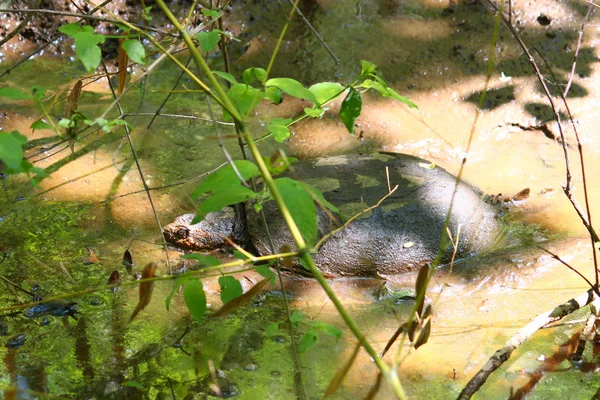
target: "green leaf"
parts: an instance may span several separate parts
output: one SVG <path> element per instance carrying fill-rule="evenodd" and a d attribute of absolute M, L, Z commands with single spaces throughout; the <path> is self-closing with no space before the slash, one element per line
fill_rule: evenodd
<path fill-rule="evenodd" d="M 309 193 L 312 197 L 314 201 L 324 206 L 331 211 L 337 213 L 341 215 L 340 210 L 334 205 L 325 199 L 321 191 L 318 189 L 304 182 L 298 181 L 302 188 Z"/>
<path fill-rule="evenodd" d="M 230 74 L 226 72 L 220 71 L 212 71 L 214 75 L 224 79 L 232 84 L 237 84 L 237 82 L 235 78 Z"/>
<path fill-rule="evenodd" d="M 341 337 L 342 333 L 340 329 L 335 326 L 325 322 L 321 321 L 311 321 L 309 324 L 311 327 L 330 336 L 334 337 L 339 340 Z"/>
<path fill-rule="evenodd" d="M 186 254 L 179 257 L 182 259 L 195 260 L 199 262 L 201 264 L 208 267 L 220 265 L 221 263 L 216 257 L 205 255 L 194 253 L 189 253 L 191 254 Z"/>
<path fill-rule="evenodd" d="M 262 68 L 256 68 L 252 67 L 254 68 L 249 68 L 244 71 L 242 75 L 243 82 L 247 84 L 250 84 L 256 79 L 261 82 L 263 81 L 266 76 L 266 71 Z"/>
<path fill-rule="evenodd" d="M 297 327 L 299 322 L 303 320 L 304 318 L 303 313 L 298 310 L 294 310 L 294 311 L 290 317 L 290 321 L 294 327 Z"/>
<path fill-rule="evenodd" d="M 246 116 L 260 103 L 261 97 L 261 92 L 257 89 L 242 83 L 239 83 L 232 86 L 228 92 L 227 95 L 234 104 L 242 116 Z"/>
<path fill-rule="evenodd" d="M 223 303 L 225 304 L 234 299 L 240 297 L 243 293 L 243 289 L 241 283 L 237 279 L 232 276 L 221 276 L 218 280 L 221 290 L 220 296 Z"/>
<path fill-rule="evenodd" d="M 264 92 L 263 97 L 264 98 L 271 101 L 272 103 L 277 105 L 281 103 L 283 99 L 282 96 L 282 92 L 279 88 L 275 87 L 267 87 Z"/>
<path fill-rule="evenodd" d="M 354 135 L 354 125 L 356 118 L 360 115 L 362 107 L 362 99 L 360 93 L 355 89 L 351 87 L 348 94 L 342 103 L 339 115 L 346 127 L 350 134 Z"/>
<path fill-rule="evenodd" d="M 43 121 L 43 120 L 40 119 L 31 124 L 30 129 L 35 130 L 48 129 L 52 129 L 52 127 L 48 124 Z"/>
<path fill-rule="evenodd" d="M 338 83 L 334 82 L 322 82 L 311 86 L 309 89 L 315 96 L 319 104 L 322 104 L 340 95 L 344 92 L 345 88 L 344 86 Z"/>
<path fill-rule="evenodd" d="M 382 96 L 386 97 L 390 97 L 394 99 L 402 102 L 406 104 L 411 108 L 418 108 L 418 106 L 407 98 L 398 94 L 394 89 L 388 87 L 387 85 L 381 78 L 375 77 L 376 80 L 367 79 L 358 87 L 363 87 L 368 89 L 372 88 L 378 91 Z"/>
<path fill-rule="evenodd" d="M 237 184 L 241 186 L 241 182 L 230 164 L 210 175 L 192 192 L 192 197 L 195 201 L 201 195 L 210 191 L 215 192 L 226 190 Z M 246 160 L 238 160 L 233 162 L 244 181 L 260 175 L 258 168 L 254 163 Z"/>
<path fill-rule="evenodd" d="M 269 267 L 270 266 L 264 265 L 260 265 L 262 266 L 256 266 L 255 269 L 257 273 L 266 278 L 269 278 L 271 284 L 275 284 L 275 275 Z M 246 257 L 245 256 L 241 259 L 245 259 Z"/>
<path fill-rule="evenodd" d="M 206 309 L 206 298 L 202 283 L 199 279 L 192 279 L 186 283 L 184 291 L 184 299 L 190 313 L 196 320 L 196 321 L 200 323 L 205 315 Z"/>
<path fill-rule="evenodd" d="M 148 21 L 150 21 L 152 20 L 152 16 L 150 16 L 150 12 L 152 8 L 152 6 L 148 6 L 144 8 L 143 14 L 143 18 Z"/>
<path fill-rule="evenodd" d="M 317 105 L 320 105 L 316 97 L 310 90 L 305 88 L 301 83 L 293 79 L 289 78 L 274 78 L 268 80 L 265 84 L 266 87 L 270 87 L 274 86 L 280 89 L 284 92 L 294 97 L 305 99 Z"/>
<path fill-rule="evenodd" d="M 376 65 L 370 62 L 363 60 L 360 61 L 361 67 L 361 75 L 373 74 L 376 71 L 377 67 Z"/>
<path fill-rule="evenodd" d="M 205 52 L 210 52 L 215 50 L 220 40 L 219 32 L 215 30 L 212 30 L 208 32 L 200 32 L 196 34 L 201 50 Z"/>
<path fill-rule="evenodd" d="M 290 136 L 290 132 L 287 125 L 291 123 L 293 119 L 273 118 L 267 126 L 268 131 L 272 134 L 275 140 L 280 143 L 282 142 Z"/>
<path fill-rule="evenodd" d="M 311 245 L 316 241 L 317 233 L 317 216 L 316 207 L 311 195 L 304 188 L 299 182 L 289 178 L 279 178 L 274 181 L 301 234 L 307 242 Z"/>
<path fill-rule="evenodd" d="M 0 87 L 0 97 L 3 97 L 15 100 L 27 99 L 31 99 L 32 97 L 30 94 L 22 92 L 16 89 L 8 87 Z"/>
<path fill-rule="evenodd" d="M 60 127 L 66 128 L 70 128 L 75 126 L 75 121 L 66 118 L 62 118 L 58 121 L 57 125 Z"/>
<path fill-rule="evenodd" d="M 69 24 L 59 27 L 59 31 L 62 33 L 74 38 L 79 33 L 83 32 L 82 26 L 77 22 Z"/>
<path fill-rule="evenodd" d="M 165 305 L 168 312 L 169 310 L 171 301 L 174 294 L 178 291 L 180 287 L 188 281 L 192 279 L 191 277 L 178 277 L 175 282 L 173 288 L 165 300 Z"/>
<path fill-rule="evenodd" d="M 145 57 L 146 57 L 144 46 L 137 40 L 128 39 L 123 42 L 122 45 L 123 50 L 126 52 L 128 57 L 133 61 L 137 63 L 142 65 L 146 63 Z"/>
<path fill-rule="evenodd" d="M 192 221 L 192 225 L 198 223 L 204 219 L 208 213 L 220 211 L 222 209 L 226 206 L 236 204 L 258 196 L 255 192 L 243 186 L 239 185 L 226 190 L 217 192 L 205 200 L 201 202 L 197 210 L 196 215 Z"/>
<path fill-rule="evenodd" d="M 309 116 L 313 118 L 321 118 L 324 113 L 324 110 L 320 108 L 304 108 L 304 112 Z"/>
<path fill-rule="evenodd" d="M 318 339 L 316 331 L 312 329 L 310 329 L 305 333 L 301 339 L 299 346 L 299 350 L 300 352 L 304 352 L 316 345 Z"/>
<path fill-rule="evenodd" d="M 279 331 L 279 324 L 276 322 L 271 322 L 267 327 L 265 331 L 265 335 L 269 338 L 275 336 Z"/>
<path fill-rule="evenodd" d="M 98 66 L 101 60 L 101 48 L 97 45 L 105 42 L 105 36 L 96 34 L 92 32 L 83 31 L 85 32 L 78 33 L 75 37 L 75 49 L 77 55 L 84 65 L 85 69 L 89 73 L 93 72 Z"/>
<path fill-rule="evenodd" d="M 9 168 L 19 171 L 23 155 L 22 144 L 27 141 L 26 137 L 20 135 L 16 130 L 10 133 L 6 132 L 0 132 L 0 160 Z"/>
<path fill-rule="evenodd" d="M 201 11 L 203 15 L 210 18 L 217 19 L 222 15 L 222 12 L 218 11 L 219 10 L 214 10 L 203 8 Z"/>

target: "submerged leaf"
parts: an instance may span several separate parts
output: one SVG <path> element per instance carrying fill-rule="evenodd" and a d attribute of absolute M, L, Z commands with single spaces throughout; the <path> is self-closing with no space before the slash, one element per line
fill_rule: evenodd
<path fill-rule="evenodd" d="M 154 282 L 141 282 L 139 288 L 139 301 L 130 318 L 129 322 L 133 321 L 133 320 L 141 310 L 142 310 L 150 303 L 153 289 Z M 147 264 L 143 271 L 141 279 L 147 279 L 155 277 L 157 267 L 157 263 L 152 262 Z"/>
<path fill-rule="evenodd" d="M 254 285 L 249 291 L 242 295 L 232 300 L 225 304 L 216 312 L 211 316 L 218 317 L 227 315 L 236 310 L 250 303 L 250 302 L 260 291 L 269 281 L 271 279 L 265 278 Z"/>

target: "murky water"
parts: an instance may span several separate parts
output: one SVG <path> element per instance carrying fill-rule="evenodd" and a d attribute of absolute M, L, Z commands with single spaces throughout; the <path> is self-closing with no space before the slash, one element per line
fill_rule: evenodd
<path fill-rule="evenodd" d="M 287 154 L 307 158 L 344 152 L 397 151 L 427 158 L 456 174 L 475 120 L 478 95 L 484 89 L 485 69 L 495 19 L 477 5 L 461 5 L 449 12 L 447 1 L 320 1 L 310 20 L 343 62 L 337 66 L 310 32 L 299 22 L 292 26 L 272 76 L 291 76 L 307 84 L 325 80 L 347 83 L 359 70 L 359 59 L 377 63 L 389 85 L 419 105 L 419 110 L 366 94 L 356 136 L 350 136 L 336 116 L 340 101 L 320 120 L 302 120 L 285 146 Z M 141 384 L 150 399 L 208 391 L 210 359 L 227 372 L 218 382 L 242 398 L 295 398 L 294 370 L 286 328 L 273 338 L 263 337 L 266 324 L 285 319 L 281 298 L 271 291 L 234 317 L 214 320 L 201 327 L 189 319 L 180 295 L 167 313 L 163 302 L 172 284 L 158 283 L 150 306 L 131 325 L 126 322 L 137 301 L 136 286 L 115 293 L 104 291 L 76 298 L 82 317 L 77 321 L 53 317 L 47 326 L 18 314 L 3 317 L 10 327 L 5 342 L 19 334 L 27 335 L 24 346 L 4 348 L 0 383 L 43 392 L 132 398 L 140 393 L 133 386 Z M 3 275 L 27 287 L 38 281 L 47 295 L 102 286 L 115 268 L 126 274 L 120 263 L 124 249 L 130 248 L 139 269 L 148 262 L 163 259 L 156 222 L 122 132 L 113 135 L 90 131 L 69 163 L 63 163 L 70 151 L 63 145 L 31 157 L 55 172 L 41 183 L 42 192 L 26 188 L 14 179 L 3 181 L 0 250 L 11 255 L 0 266 Z M 485 255 L 438 272 L 426 299 L 434 304 L 433 330 L 428 344 L 402 358 L 400 374 L 410 398 L 454 398 L 470 378 L 507 339 L 534 316 L 586 290 L 585 282 L 540 249 L 524 248 Z M 529 186 L 532 196 L 510 212 L 511 218 L 523 223 L 523 236 L 551 239 L 543 244 L 592 280 L 591 246 L 578 217 L 561 191 L 565 176 L 562 147 L 546 134 L 558 135 L 556 124 L 550 121 L 547 103 L 518 46 L 507 31 L 501 27 L 489 97 L 476 127 L 463 178 L 488 193 L 512 195 Z M 210 122 L 162 117 L 149 128 L 150 116 L 130 117 L 136 127 L 132 135 L 147 184 L 153 188 L 197 177 L 225 161 Z M 527 41 L 541 49 L 557 74 L 567 80 L 576 46 L 577 32 L 585 11 L 577 2 L 513 2 L 516 20 Z M 584 147 L 592 217 L 600 213 L 598 186 L 600 168 L 594 118 L 598 73 L 596 53 L 597 29 L 589 25 L 585 33 L 568 102 Z M 351 279 L 331 282 L 335 290 L 378 351 L 403 321 L 414 303 L 376 295 L 381 281 Z M 233 10 L 228 27 L 243 41 L 232 46 L 233 69 L 238 73 L 250 66 L 265 66 L 283 23 L 282 11 L 274 3 L 270 7 L 248 4 Z M 539 366 L 539 354 L 549 355 L 572 335 L 573 325 L 564 325 L 539 333 L 484 385 L 480 398 L 508 398 L 511 389 L 519 388 Z M 340 341 L 322 335 L 316 347 L 300 356 L 304 383 L 310 398 L 320 398 L 336 370 L 352 352 L 354 340 L 347 330 Z M 286 279 L 292 305 L 310 318 L 344 327 L 334 308 L 314 280 Z M 12 72 L 6 84 L 23 89 L 41 76 L 52 86 L 64 89 L 81 70 L 79 64 L 44 60 Z M 590 398 L 600 383 L 595 375 L 572 371 L 547 375 L 531 397 L 564 398 L 567 394 Z M 195 208 L 189 194 L 199 180 L 151 193 L 162 225 Z M 47 137 L 50 131 L 27 129 L 41 112 L 21 103 L 4 103 L 0 127 L 5 131 L 18 130 L 33 141 Z M 377 368 L 362 351 L 336 398 L 364 397 L 375 380 Z M 153 113 L 174 83 L 178 72 L 169 62 L 153 73 L 141 112 Z M 204 95 L 175 93 L 163 112 L 208 117 Z M 85 87 L 81 110 L 93 118 L 112 102 L 104 80 Z M 295 116 L 305 105 L 288 99 L 279 107 L 262 104 L 252 127 L 257 138 L 267 131 L 259 122 L 274 116 Z M 573 131 L 566 125 L 576 195 L 583 206 L 581 176 Z M 220 305 L 216 278 L 202 279 L 212 308 Z M 31 301 L 29 296 L 4 290 L 0 296 L 3 306 Z M 219 128 L 234 159 L 240 156 L 230 125 Z M 131 113 L 137 111 L 142 92 L 134 88 L 123 104 Z M 415 275 L 392 277 L 391 288 L 413 288 Z M 101 262 L 85 266 L 88 247 L 96 252 Z M 260 279 L 251 272 L 239 275 L 245 286 Z M 378 398 L 390 398 L 389 388 L 383 388 Z M 541 13 L 552 21 L 548 26 L 539 22 Z M 61 104 L 51 111 L 57 116 L 63 112 Z M 396 356 L 396 345 L 385 359 Z M 267 155 L 275 146 L 264 146 Z"/>

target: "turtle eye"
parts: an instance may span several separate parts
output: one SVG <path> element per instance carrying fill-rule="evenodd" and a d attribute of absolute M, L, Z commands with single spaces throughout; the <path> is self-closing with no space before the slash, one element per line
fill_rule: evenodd
<path fill-rule="evenodd" d="M 180 227 L 177 231 L 177 236 L 184 239 L 188 237 L 189 235 L 189 231 L 188 229 L 184 227 Z"/>

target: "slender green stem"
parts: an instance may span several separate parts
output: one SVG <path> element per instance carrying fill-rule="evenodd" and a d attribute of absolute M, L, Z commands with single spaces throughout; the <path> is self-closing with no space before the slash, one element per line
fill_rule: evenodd
<path fill-rule="evenodd" d="M 292 9 L 283 28 L 279 37 L 274 51 L 269 62 L 264 79 L 263 80 L 263 84 L 267 80 L 279 50 L 281 44 L 289 26 L 294 14 L 298 4 L 299 0 L 296 0 L 293 5 Z"/>
<path fill-rule="evenodd" d="M 34 99 L 38 105 L 42 110 L 44 114 L 52 128 L 58 136 L 62 138 L 63 136 L 58 127 L 55 123 L 51 116 L 49 114 L 41 99 L 40 99 L 35 95 L 37 94 L 33 94 Z"/>

